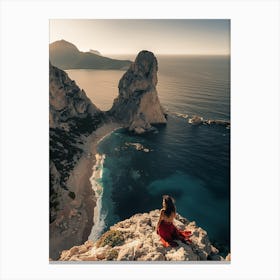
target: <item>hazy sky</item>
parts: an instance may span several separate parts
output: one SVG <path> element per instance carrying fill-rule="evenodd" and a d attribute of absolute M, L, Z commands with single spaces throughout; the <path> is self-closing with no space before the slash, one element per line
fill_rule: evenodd
<path fill-rule="evenodd" d="M 90 49 L 98 50 L 103 54 L 134 54 L 144 49 L 149 50 L 157 54 L 230 54 L 230 20 L 216 20 L 212 19 L 206 20 L 195 19 L 183 20 L 176 19 L 172 20 L 167 19 L 145 20 L 128 19 L 122 20 L 91 20 L 77 19 L 73 20 L 57 19 L 52 19 L 50 22 L 50 42 L 52 42 L 63 39 L 74 44 L 82 51 L 87 51 Z"/>

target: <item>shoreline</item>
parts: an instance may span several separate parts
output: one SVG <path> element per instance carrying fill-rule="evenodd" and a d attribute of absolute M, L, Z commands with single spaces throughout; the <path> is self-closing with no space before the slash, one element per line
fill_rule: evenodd
<path fill-rule="evenodd" d="M 84 186 L 84 191 L 89 195 L 84 197 L 85 198 L 84 203 L 84 207 L 87 213 L 88 221 L 84 221 L 83 226 L 82 224 L 83 231 L 82 233 L 83 239 L 82 243 L 88 240 L 94 225 L 94 218 L 95 220 L 94 214 L 96 211 L 97 203 L 97 199 L 92 186 L 91 179 L 94 171 L 94 167 L 96 164 L 97 147 L 100 142 L 114 131 L 122 127 L 120 123 L 116 123 L 112 122 L 113 123 L 105 123 L 102 125 L 90 135 L 89 135 L 86 144 L 85 142 L 84 153 L 79 161 L 91 162 L 84 166 L 87 170 L 87 174 L 86 178 L 80 178 L 81 180 L 80 184 Z M 78 166 L 76 165 L 73 171 L 73 173 Z"/>
<path fill-rule="evenodd" d="M 99 235 L 103 228 L 104 224 L 104 220 L 102 220 L 101 213 L 102 206 L 103 188 L 102 184 L 98 181 L 102 179 L 102 178 L 104 159 L 105 161 L 105 155 L 97 153 L 95 155 L 95 163 L 92 169 L 93 172 L 91 178 L 90 176 L 90 181 L 92 188 L 92 189 L 95 194 L 96 204 L 94 208 L 93 221 L 93 226 L 92 226 L 90 235 L 88 236 L 88 240 L 90 240 L 95 241 L 99 236 Z"/>

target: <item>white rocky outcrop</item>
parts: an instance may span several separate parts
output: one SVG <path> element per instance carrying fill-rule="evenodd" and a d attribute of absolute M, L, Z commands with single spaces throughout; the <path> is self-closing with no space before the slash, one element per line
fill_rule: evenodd
<path fill-rule="evenodd" d="M 203 118 L 199 116 L 196 115 L 194 116 L 191 118 L 190 118 L 188 122 L 193 125 L 198 125 L 203 123 Z"/>
<path fill-rule="evenodd" d="M 112 107 L 109 113 L 119 120 L 123 122 L 128 126 L 130 130 L 140 134 L 152 130 L 152 124 L 166 124 L 166 115 L 160 103 L 156 89 L 158 65 L 157 60 L 153 53 L 148 51 L 141 51 L 137 56 L 134 63 L 132 63 L 130 67 L 121 79 L 118 86 L 119 90 L 119 96 L 115 99 Z"/>
<path fill-rule="evenodd" d="M 191 222 L 177 214 L 174 224 L 181 230 L 188 230 L 192 232 L 191 241 L 193 243 L 187 244 L 178 241 L 178 247 L 164 247 L 161 242 L 155 230 L 156 225 L 160 214 L 159 210 L 155 210 L 148 213 L 140 214 L 135 215 L 110 227 L 110 230 L 103 234 L 97 242 L 87 241 L 83 245 L 74 247 L 69 250 L 64 250 L 60 257 L 59 261 L 148 261 L 189 261 L 216 260 L 225 261 L 230 259 L 225 259 L 218 254 L 219 252 L 209 241 L 206 231 L 197 226 L 195 222 Z"/>

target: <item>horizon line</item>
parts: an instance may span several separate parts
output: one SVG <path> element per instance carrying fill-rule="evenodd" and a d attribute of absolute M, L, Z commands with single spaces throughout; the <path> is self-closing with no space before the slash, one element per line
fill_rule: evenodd
<path fill-rule="evenodd" d="M 156 55 L 169 55 L 178 56 L 182 55 L 199 56 L 228 56 L 232 55 L 230 53 L 226 54 L 222 53 L 189 53 L 158 53 L 152 52 Z M 101 53 L 101 56 L 108 56 L 112 55 L 116 56 L 117 55 L 137 55 L 140 51 L 136 53 L 105 53 Z M 149 51 L 148 49 L 147 51 Z"/>

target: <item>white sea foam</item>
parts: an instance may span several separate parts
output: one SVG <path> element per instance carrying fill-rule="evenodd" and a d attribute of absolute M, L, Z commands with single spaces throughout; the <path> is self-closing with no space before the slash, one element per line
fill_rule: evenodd
<path fill-rule="evenodd" d="M 96 241 L 100 236 L 102 232 L 105 227 L 105 223 L 106 213 L 101 213 L 102 209 L 102 202 L 103 188 L 101 180 L 102 179 L 103 171 L 103 166 L 105 158 L 105 155 L 97 154 L 95 155 L 96 159 L 96 163 L 93 167 L 93 172 L 91 177 L 90 180 L 96 199 L 96 205 L 94 209 L 93 226 L 90 234 L 88 238 L 90 240 Z"/>
<path fill-rule="evenodd" d="M 109 132 L 99 139 L 97 143 L 98 144 L 104 140 L 105 138 L 109 136 L 114 132 L 121 128 L 121 127 L 122 126 L 118 127 Z"/>

